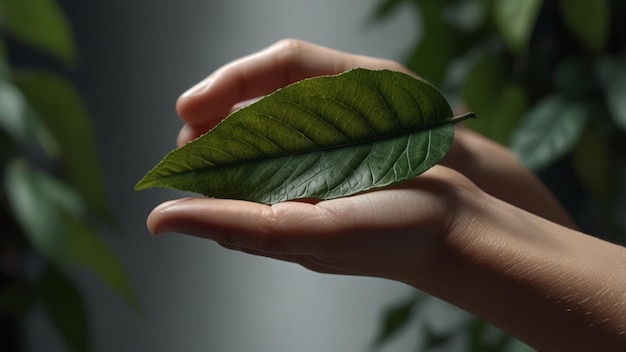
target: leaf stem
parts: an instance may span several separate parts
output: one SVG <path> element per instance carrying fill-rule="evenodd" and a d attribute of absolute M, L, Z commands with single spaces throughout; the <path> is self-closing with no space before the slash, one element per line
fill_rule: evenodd
<path fill-rule="evenodd" d="M 455 124 L 469 119 L 476 118 L 476 114 L 472 112 L 468 112 L 463 114 L 462 115 L 439 121 L 437 123 L 430 125 L 426 126 L 425 125 L 423 129 L 432 129 L 451 124 Z"/>
<path fill-rule="evenodd" d="M 461 122 L 469 119 L 473 119 L 477 117 L 475 113 L 473 112 L 468 112 L 459 116 L 453 117 L 451 121 L 449 122 L 456 123 Z"/>

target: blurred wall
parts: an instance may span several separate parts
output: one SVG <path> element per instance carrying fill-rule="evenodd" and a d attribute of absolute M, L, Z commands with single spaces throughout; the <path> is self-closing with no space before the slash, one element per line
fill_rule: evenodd
<path fill-rule="evenodd" d="M 299 38 L 349 52 L 398 59 L 418 34 L 409 14 L 401 14 L 392 21 L 368 27 L 367 20 L 377 0 L 313 1 L 297 0 L 227 1 L 205 0 L 150 1 L 146 0 L 66 0 L 76 30 L 82 55 L 77 80 L 93 115 L 105 172 L 109 201 L 120 222 L 122 235 L 107 229 L 107 240 L 119 254 L 129 273 L 143 307 L 143 312 L 135 313 L 101 283 L 78 269 L 76 274 L 86 295 L 94 342 L 94 351 L 186 351 L 364 351 L 370 348 L 384 306 L 410 294 L 412 290 L 403 285 L 378 279 L 329 276 L 313 273 L 298 266 L 228 251 L 208 241 L 175 234 L 153 238 L 145 228 L 145 218 L 154 205 L 181 194 L 164 190 L 133 192 L 132 187 L 139 178 L 175 146 L 175 138 L 182 124 L 175 114 L 174 103 L 180 93 L 224 63 L 267 46 L 279 39 L 287 37 Z M 36 311 L 27 322 L 29 351 L 64 351 L 63 344 Z M 392 349 L 404 344 L 411 350 L 412 341 L 399 340 Z"/>

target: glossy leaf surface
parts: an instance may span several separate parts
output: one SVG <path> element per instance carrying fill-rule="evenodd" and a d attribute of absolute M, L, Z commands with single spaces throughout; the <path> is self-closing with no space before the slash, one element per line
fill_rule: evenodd
<path fill-rule="evenodd" d="M 539 102 L 524 118 L 512 137 L 511 146 L 512 150 L 518 155 L 520 159 L 529 169 L 537 171 L 541 170 L 561 157 L 572 151 L 583 133 L 589 118 L 589 108 L 582 103 L 570 101 L 560 96 L 550 96 Z"/>
<path fill-rule="evenodd" d="M 451 123 L 457 121 L 444 97 L 432 85 L 399 72 L 356 69 L 339 75 L 318 77 L 299 82 L 278 91 L 250 106 L 235 112 L 203 136 L 172 152 L 136 185 L 137 190 L 153 187 L 165 187 L 200 193 L 212 197 L 241 199 L 270 204 L 291 199 L 306 198 L 327 199 L 344 196 L 412 178 L 432 167 L 446 154 L 452 142 L 454 131 Z"/>
<path fill-rule="evenodd" d="M 69 183 L 78 190 L 91 208 L 106 218 L 110 217 L 105 198 L 102 168 L 99 161 L 94 128 L 88 111 L 75 87 L 71 83 L 61 76 L 51 72 L 36 70 L 17 71 L 15 81 L 36 113 L 42 125 L 40 129 L 45 129 L 44 137 L 51 138 L 53 147 L 48 152 L 54 156 L 60 158 Z M 46 146 L 46 141 L 43 137 L 42 145 Z"/>
<path fill-rule="evenodd" d="M 67 260 L 67 245 L 57 205 L 53 199 L 48 196 L 48 192 L 52 192 L 58 184 L 47 175 L 37 172 L 30 167 L 26 161 L 19 159 L 8 164 L 5 176 L 5 190 L 14 216 L 24 231 L 26 237 L 30 243 L 38 252 L 43 254 L 55 263 L 64 264 Z"/>
<path fill-rule="evenodd" d="M 420 4 L 420 9 L 422 24 L 424 28 L 424 32 L 420 39 L 418 44 L 407 59 L 407 66 L 415 72 L 419 72 L 424 78 L 436 85 L 440 85 L 444 83 L 449 63 L 455 52 L 457 34 L 453 28 L 441 15 L 445 10 L 445 3 L 437 1 L 422 1 Z M 441 40 L 443 35 L 448 40 Z"/>
<path fill-rule="evenodd" d="M 598 78 L 604 91 L 606 103 L 608 110 L 613 122 L 624 131 L 626 131 L 626 99 L 623 98 L 626 96 L 626 55 L 603 58 L 598 64 L 596 69 Z"/>
<path fill-rule="evenodd" d="M 417 309 L 420 302 L 419 296 L 411 297 L 409 300 L 400 302 L 393 306 L 388 308 L 384 313 L 384 324 L 383 324 L 376 340 L 376 345 L 381 345 L 388 341 L 409 325 L 410 319 L 414 312 Z"/>
<path fill-rule="evenodd" d="M 467 126 L 489 137 L 495 141 L 505 145 L 509 143 L 512 134 L 520 118 L 528 108 L 527 98 L 522 88 L 517 84 L 507 81 L 505 75 L 506 73 L 502 57 L 495 54 L 485 54 L 476 61 L 466 77 L 462 89 L 462 96 L 468 108 L 475 112 L 482 118 L 468 121 Z"/>
<path fill-rule="evenodd" d="M 0 4 L 0 14 L 3 20 L 2 24 L 10 33 L 21 41 L 35 48 L 52 55 L 67 64 L 74 65 L 76 60 L 76 49 L 69 21 L 60 6 L 53 0 L 2 0 Z"/>
<path fill-rule="evenodd" d="M 62 182 L 32 168 L 23 160 L 16 160 L 9 164 L 6 176 L 6 190 L 14 215 L 24 230 L 27 238 L 33 247 L 48 257 L 56 265 L 61 267 L 70 263 L 76 263 L 88 269 L 135 308 L 139 306 L 129 279 L 121 263 L 113 251 L 97 233 L 93 227 L 86 219 L 86 206 L 78 193 Z"/>
<path fill-rule="evenodd" d="M 28 129 L 27 124 L 28 108 L 26 100 L 21 92 L 12 84 L 8 82 L 0 80 L 0 128 L 4 131 L 15 141 L 22 141 L 28 139 Z"/>
<path fill-rule="evenodd" d="M 543 0 L 502 0 L 494 2 L 494 15 L 495 21 L 505 41 L 512 51 L 518 53 L 526 51 L 541 7 L 543 4 Z"/>
<path fill-rule="evenodd" d="M 69 258 L 95 275 L 112 290 L 119 294 L 132 308 L 138 311 L 140 310 L 140 304 L 136 296 L 130 280 L 119 258 L 113 250 L 102 238 L 90 224 L 68 212 L 63 212 L 62 217 L 67 238 Z"/>

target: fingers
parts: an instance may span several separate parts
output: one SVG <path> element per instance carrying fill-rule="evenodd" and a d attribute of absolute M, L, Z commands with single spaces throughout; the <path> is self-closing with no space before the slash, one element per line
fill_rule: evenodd
<path fill-rule="evenodd" d="M 406 282 L 412 277 L 449 237 L 448 232 L 454 229 L 466 228 L 467 217 L 485 204 L 484 194 L 459 173 L 444 167 L 435 167 L 416 178 L 390 187 L 352 196 L 314 203 L 296 201 L 280 203 L 270 206 L 246 201 L 200 198 L 187 198 L 164 203 L 156 208 L 148 217 L 148 227 L 152 233 L 177 232 L 213 240 L 225 247 L 256 255 L 297 263 L 317 272 L 381 277 Z"/>
<path fill-rule="evenodd" d="M 181 145 L 205 132 L 230 113 L 233 107 L 238 103 L 265 95 L 285 86 L 303 79 L 320 75 L 337 74 L 356 67 L 365 67 L 373 69 L 391 69 L 409 72 L 406 68 L 392 61 L 348 54 L 297 40 L 282 40 L 264 50 L 235 61 L 222 67 L 182 95 L 177 102 L 177 109 L 179 114 L 187 124 L 179 136 L 178 143 Z"/>
<path fill-rule="evenodd" d="M 333 222 L 332 215 L 324 213 L 322 209 L 308 203 L 288 202 L 272 206 L 242 201 L 199 198 L 187 198 L 165 203 L 156 208 L 148 217 L 148 227 L 152 233 L 177 232 L 214 240 L 223 245 L 260 253 L 292 254 L 303 254 L 301 248 L 311 234 L 311 228 L 324 228 L 327 232 L 326 225 Z M 288 232 L 297 233 L 298 237 L 289 242 L 282 241 Z M 312 246 L 306 246 L 308 252 Z"/>
<path fill-rule="evenodd" d="M 315 204 L 304 202 L 284 202 L 270 206 L 246 201 L 200 198 L 189 198 L 163 203 L 148 216 L 148 227 L 152 233 L 178 232 L 214 240 L 224 245 L 266 253 L 289 255 L 335 255 L 354 234 L 431 225 L 442 226 L 453 207 L 446 203 L 449 197 L 442 197 L 441 193 L 450 193 L 448 182 L 439 176 L 452 171 L 437 168 L 413 180 L 399 184 L 393 187 L 348 197 L 319 202 Z"/>

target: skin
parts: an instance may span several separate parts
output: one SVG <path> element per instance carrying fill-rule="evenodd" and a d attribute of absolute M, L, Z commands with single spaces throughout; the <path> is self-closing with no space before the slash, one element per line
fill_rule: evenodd
<path fill-rule="evenodd" d="M 290 201 L 269 206 L 245 201 L 199 198 L 186 198 L 165 202 L 154 209 L 147 219 L 148 229 L 155 234 L 174 232 L 210 239 L 230 249 L 296 263 L 317 272 L 380 277 L 400 281 L 445 300 L 487 320 L 541 351 L 626 351 L 626 262 L 626 249 L 577 231 L 574 224 L 548 190 L 504 148 L 463 127 L 458 125 L 453 147 L 441 164 L 416 178 L 384 189 L 327 201 Z M 389 69 L 415 74 L 396 62 L 344 53 L 296 40 L 283 40 L 261 51 L 223 66 L 181 96 L 177 103 L 177 109 L 185 124 L 178 137 L 178 144 L 182 145 L 211 128 L 230 112 L 248 101 L 305 78 L 323 74 L 336 74 L 352 68 Z"/>

